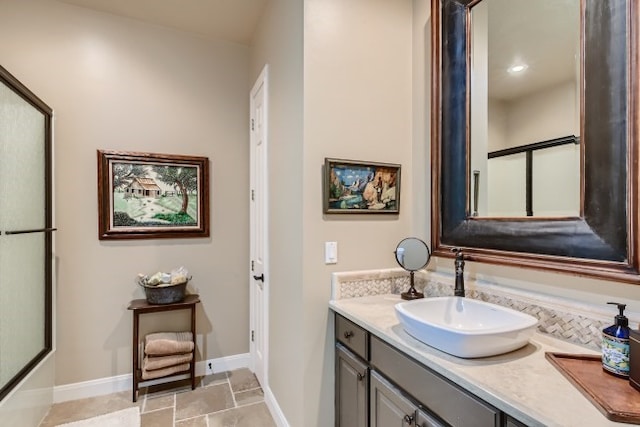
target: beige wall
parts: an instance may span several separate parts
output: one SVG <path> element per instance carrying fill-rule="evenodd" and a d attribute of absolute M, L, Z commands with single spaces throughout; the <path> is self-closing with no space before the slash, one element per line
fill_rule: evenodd
<path fill-rule="evenodd" d="M 431 35 L 430 4 L 429 0 L 412 0 L 412 7 L 413 20 L 412 25 L 412 85 L 411 89 L 412 99 L 412 147 L 411 152 L 413 193 L 409 196 L 412 200 L 412 218 L 411 235 L 421 238 L 430 245 L 431 233 L 431 167 L 431 147 L 429 143 L 431 130 L 431 101 L 429 96 L 431 84 Z"/>
<path fill-rule="evenodd" d="M 199 310 L 200 358 L 215 358 L 248 352 L 248 212 L 248 139 L 247 122 L 249 79 L 249 48 L 235 44 L 209 42 L 175 31 L 51 1 L 3 0 L 0 24 L 0 57 L 3 65 L 55 109 L 57 252 L 57 329 L 56 386 L 131 372 L 131 314 L 126 308 L 130 299 L 144 296 L 133 280 L 137 272 L 150 273 L 183 265 L 193 274 L 192 290 L 200 293 L 203 302 Z M 207 156 L 210 160 L 211 239 L 98 241 L 97 234 L 96 149 L 109 149 Z M 183 314 L 149 317 L 144 328 L 184 329 Z"/>
<path fill-rule="evenodd" d="M 414 160 L 412 156 L 412 11 L 411 0 L 388 1 L 384 0 L 307 0 L 305 4 L 304 61 L 304 165 L 303 241 L 304 333 L 302 342 L 304 365 L 304 401 L 305 423 L 291 425 L 324 426 L 333 425 L 333 332 L 327 302 L 330 298 L 330 273 L 337 271 L 391 267 L 395 265 L 393 252 L 398 242 L 412 232 Z M 325 157 L 397 163 L 402 165 L 400 215 L 322 215 L 322 166 Z M 338 241 L 339 261 L 334 265 L 324 265 L 324 241 Z M 418 168 L 423 159 L 417 158 Z"/>
<path fill-rule="evenodd" d="M 307 307 L 303 303 L 303 225 L 302 202 L 305 192 L 301 177 L 303 168 L 302 157 L 303 148 L 302 121 L 303 107 L 302 103 L 303 5 L 299 0 L 272 0 L 264 11 L 251 48 L 251 82 L 255 80 L 265 64 L 269 65 L 268 135 L 269 247 L 269 269 L 266 273 L 269 292 L 269 346 L 268 379 L 270 389 L 291 426 L 309 425 L 302 403 L 303 395 L 302 373 L 303 369 L 302 345 L 305 332 L 302 315 Z"/>
<path fill-rule="evenodd" d="M 269 63 L 269 109 L 270 269 L 270 313 L 269 386 L 291 426 L 333 425 L 333 333 L 327 303 L 330 298 L 330 273 L 335 271 L 394 266 L 393 251 L 398 241 L 410 232 L 414 209 L 411 195 L 413 183 L 411 147 L 412 124 L 411 59 L 411 4 L 409 0 L 398 2 L 361 0 L 347 3 L 336 0 L 312 0 L 304 2 L 304 38 L 302 32 L 302 9 L 295 0 L 279 0 L 271 3 L 263 16 L 251 50 L 251 75 L 255 78 L 265 63 Z M 401 213 L 397 216 L 343 216 L 322 214 L 322 167 L 325 156 L 397 163 L 402 164 Z M 324 265 L 324 241 L 338 241 L 339 262 L 335 265 Z M 423 143 L 420 163 L 429 155 Z M 424 121 L 417 128 L 424 136 Z M 420 179 L 421 191 L 425 191 L 425 181 Z M 421 203 L 417 211 L 427 212 Z M 304 74 L 301 68 L 304 48 Z M 286 185 L 287 192 L 277 191 Z"/>
<path fill-rule="evenodd" d="M 506 104 L 508 111 L 506 146 L 493 148 L 491 150 L 511 147 L 538 142 L 569 135 L 579 136 L 579 114 L 575 110 L 581 108 L 576 103 L 575 82 L 568 81 L 544 89 L 528 96 L 523 96 Z"/>

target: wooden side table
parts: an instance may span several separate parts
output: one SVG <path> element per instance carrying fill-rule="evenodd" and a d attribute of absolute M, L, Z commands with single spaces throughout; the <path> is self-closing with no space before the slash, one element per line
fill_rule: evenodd
<path fill-rule="evenodd" d="M 191 313 L 191 331 L 194 342 L 193 356 L 190 364 L 190 368 L 188 372 L 190 376 L 192 389 L 195 389 L 195 382 L 196 328 L 196 304 L 200 302 L 199 295 L 196 294 L 192 295 L 186 295 L 185 299 L 181 302 L 166 304 L 149 304 L 146 299 L 135 299 L 130 302 L 128 309 L 133 311 L 133 339 L 132 343 L 133 357 L 133 371 L 132 375 L 133 379 L 133 402 L 137 402 L 137 394 L 140 382 L 142 381 L 142 370 L 140 365 L 139 344 L 139 319 L 141 314 L 189 309 Z M 181 375 L 177 373 L 169 376 Z"/>

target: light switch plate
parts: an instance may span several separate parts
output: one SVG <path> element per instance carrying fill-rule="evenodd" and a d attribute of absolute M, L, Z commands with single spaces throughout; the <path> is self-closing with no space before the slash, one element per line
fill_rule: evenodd
<path fill-rule="evenodd" d="M 325 242 L 325 264 L 336 264 L 338 260 L 337 243 L 338 242 Z"/>

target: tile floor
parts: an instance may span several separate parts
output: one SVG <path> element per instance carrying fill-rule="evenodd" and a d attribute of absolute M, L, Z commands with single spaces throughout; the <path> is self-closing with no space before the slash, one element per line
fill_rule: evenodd
<path fill-rule="evenodd" d="M 262 390 L 253 373 L 246 369 L 232 371 L 199 378 L 197 388 L 192 391 L 189 380 L 144 388 L 139 392 L 138 402 L 132 403 L 130 391 L 103 396 L 64 402 L 53 405 L 39 427 L 51 427 L 124 409 L 134 406 L 139 406 L 141 415 L 141 427 L 276 427 L 265 403 Z"/>

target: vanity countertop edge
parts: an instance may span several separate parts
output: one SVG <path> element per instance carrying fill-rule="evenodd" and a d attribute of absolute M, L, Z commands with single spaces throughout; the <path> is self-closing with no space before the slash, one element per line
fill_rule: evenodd
<path fill-rule="evenodd" d="M 405 332 L 395 314 L 394 305 L 403 301 L 396 293 L 345 299 L 331 300 L 328 307 L 402 352 L 509 415 L 530 426 L 618 426 L 629 425 L 609 420 L 544 357 L 546 352 L 577 354 L 599 354 L 592 350 L 536 332 L 527 346 L 510 353 L 480 359 L 464 359 L 449 355 L 420 342 Z"/>

